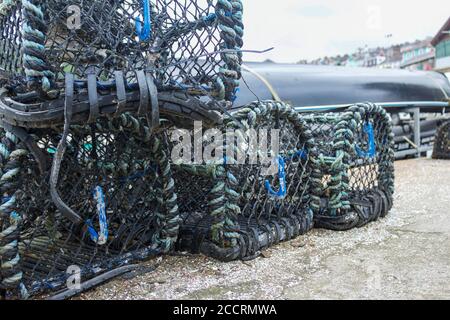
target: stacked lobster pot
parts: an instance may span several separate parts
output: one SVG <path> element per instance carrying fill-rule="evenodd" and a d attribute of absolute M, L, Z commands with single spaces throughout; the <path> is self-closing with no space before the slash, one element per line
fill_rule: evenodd
<path fill-rule="evenodd" d="M 242 5 L 240 0 L 203 1 L 151 0 L 67 1 L 53 0 L 12 0 L 0 2 L 0 120 L 0 185 L 2 196 L 0 211 L 0 298 L 28 297 L 44 292 L 65 289 L 66 281 L 74 270 L 81 273 L 81 280 L 85 281 L 140 260 L 169 252 L 173 249 L 181 222 L 170 161 L 167 129 L 173 127 L 189 127 L 194 119 L 211 125 L 222 121 L 222 111 L 234 100 L 240 72 L 242 37 Z"/>
<path fill-rule="evenodd" d="M 317 157 L 313 159 L 314 164 L 312 196 L 312 207 L 314 211 L 314 221 L 315 227 L 336 230 L 347 230 L 355 227 L 359 227 L 386 215 L 393 205 L 394 182 L 394 158 L 392 126 L 388 115 L 384 109 L 374 104 L 366 103 L 353 106 L 335 113 L 313 114 L 303 117 L 313 135 L 318 151 Z"/>
<path fill-rule="evenodd" d="M 311 200 L 310 193 L 312 166 L 310 162 L 314 155 L 315 150 L 312 135 L 299 114 L 294 111 L 292 107 L 280 102 L 265 101 L 254 103 L 235 110 L 226 116 L 221 129 L 216 133 L 223 136 L 215 139 L 216 145 L 203 148 L 203 157 L 209 156 L 211 152 L 215 153 L 215 161 L 201 165 L 195 164 L 175 165 L 177 191 L 179 196 L 180 212 L 183 222 L 177 249 L 206 254 L 223 261 L 255 258 L 265 249 L 282 241 L 287 241 L 305 233 L 312 228 L 313 217 L 310 205 Z M 209 140 L 212 135 L 206 132 L 203 140 Z"/>
<path fill-rule="evenodd" d="M 304 115 L 282 102 L 262 101 L 232 109 L 241 75 L 243 32 L 241 0 L 91 0 L 9 0 L 0 2 L 0 190 L 0 299 L 35 296 L 45 292 L 66 291 L 68 282 L 76 272 L 83 282 L 94 284 L 127 271 L 132 263 L 170 252 L 175 249 L 199 252 L 224 261 L 254 258 L 271 245 L 303 235 L 314 226 L 342 230 L 363 225 L 384 215 L 392 208 L 393 185 L 393 136 L 388 114 L 378 106 L 363 103 L 337 113 Z"/>
<path fill-rule="evenodd" d="M 447 121 L 442 124 L 438 129 L 436 133 L 433 152 L 433 158 L 436 159 L 450 159 L 450 121 Z"/>

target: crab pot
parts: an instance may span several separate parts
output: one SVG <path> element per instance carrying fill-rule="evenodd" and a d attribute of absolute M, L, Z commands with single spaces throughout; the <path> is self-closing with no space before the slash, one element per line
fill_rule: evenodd
<path fill-rule="evenodd" d="M 386 215 L 393 205 L 394 182 L 394 159 L 392 127 L 389 117 L 383 108 L 373 104 L 359 104 L 340 112 L 325 114 L 315 114 L 304 116 L 309 128 L 312 132 L 317 149 L 317 157 L 313 159 L 314 167 L 313 179 L 314 185 L 312 194 L 314 199 L 313 203 L 315 227 L 337 230 L 347 230 L 355 227 L 359 227 Z"/>
<path fill-rule="evenodd" d="M 47 289 L 57 290 L 64 285 L 68 266 L 77 265 L 84 280 L 147 257 L 170 251 L 177 236 L 179 220 L 177 203 L 167 149 L 166 123 L 180 127 L 189 127 L 195 119 L 211 125 L 222 121 L 222 113 L 234 101 L 240 75 L 243 28 L 241 0 L 195 0 L 191 1 L 167 0 L 74 0 L 69 2 L 57 0 L 13 0 L 0 3 L 0 104 L 0 126 L 3 130 L 0 147 L 2 203 L 0 207 L 0 294 L 7 297 L 39 294 Z"/>
<path fill-rule="evenodd" d="M 15 94 L 28 92 L 30 88 L 43 91 L 51 97 L 56 96 L 66 72 L 75 74 L 81 88 L 89 78 L 96 78 L 101 89 L 112 85 L 116 78 L 115 71 L 120 70 L 130 87 L 136 82 L 135 70 L 145 70 L 150 74 L 159 90 L 184 90 L 193 94 L 213 96 L 221 100 L 233 100 L 240 75 L 241 52 L 243 31 L 241 0 L 212 1 L 208 0 L 181 1 L 177 0 L 100 0 L 86 1 L 34 0 L 16 1 L 3 1 L 0 8 L 0 29 L 4 31 L 0 37 L 0 68 L 2 75 Z"/>
<path fill-rule="evenodd" d="M 174 167 L 174 174 L 179 198 L 180 210 L 183 221 L 179 238 L 178 249 L 201 253 L 225 261 L 256 258 L 264 250 L 282 241 L 289 240 L 307 232 L 312 226 L 312 212 L 310 208 L 310 193 L 311 173 L 310 158 L 314 152 L 311 134 L 300 117 L 290 106 L 277 102 L 267 101 L 249 105 L 235 111 L 225 119 L 221 132 L 227 133 L 223 139 L 225 143 L 221 164 L 189 165 L 185 164 Z M 267 141 L 263 140 L 266 133 Z"/>
<path fill-rule="evenodd" d="M 450 121 L 443 123 L 438 129 L 436 133 L 433 152 L 433 159 L 450 159 Z"/>
<path fill-rule="evenodd" d="M 0 257 L 2 262 L 0 273 L 0 287 L 7 296 L 15 293 L 27 296 L 66 288 L 66 281 L 74 270 L 79 270 L 83 282 L 107 272 L 172 250 L 178 234 L 179 218 L 164 133 L 152 133 L 142 120 L 127 114 L 113 120 L 100 120 L 89 126 L 72 126 L 54 190 L 51 182 L 54 178 L 47 165 L 58 155 L 59 130 L 36 130 L 29 133 L 37 149 L 30 149 L 13 134 L 3 131 L 1 135 L 2 178 L 1 183 L 3 197 L 1 209 Z"/>

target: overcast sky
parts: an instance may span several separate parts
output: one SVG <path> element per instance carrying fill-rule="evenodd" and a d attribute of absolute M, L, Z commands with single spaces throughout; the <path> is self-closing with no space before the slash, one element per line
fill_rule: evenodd
<path fill-rule="evenodd" d="M 278 62 L 296 62 L 302 59 L 311 59 L 332 55 L 350 53 L 361 47 L 385 46 L 423 38 L 435 35 L 450 15 L 450 0 L 308 0 L 243 0 L 244 4 L 245 42 L 245 49 L 264 49 L 270 47 L 276 47 L 273 51 L 264 55 L 252 54 L 245 54 L 245 61 L 261 61 L 269 58 Z M 392 34 L 392 38 L 386 38 L 387 34 Z"/>

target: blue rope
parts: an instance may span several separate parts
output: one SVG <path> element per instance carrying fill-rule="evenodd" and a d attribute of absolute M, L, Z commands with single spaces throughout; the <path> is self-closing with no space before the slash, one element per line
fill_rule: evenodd
<path fill-rule="evenodd" d="M 238 87 L 236 87 L 233 92 L 232 99 L 231 97 L 231 102 L 233 103 L 237 100 L 238 96 L 239 91 L 240 93 L 240 88 Z"/>
<path fill-rule="evenodd" d="M 143 13 L 143 23 L 141 22 L 139 17 L 136 18 L 135 23 L 136 28 L 136 32 L 139 37 L 140 41 L 145 41 L 150 40 L 151 36 L 152 27 L 151 22 L 151 17 L 150 0 L 142 0 L 144 12 Z"/>
<path fill-rule="evenodd" d="M 217 15 L 214 13 L 210 13 L 210 14 L 204 17 L 203 19 L 204 21 L 209 23 L 215 21 L 217 19 Z"/>
<path fill-rule="evenodd" d="M 359 146 L 355 146 L 356 151 L 359 157 L 367 158 L 371 158 L 375 157 L 376 153 L 376 148 L 374 134 L 374 129 L 372 123 L 369 122 L 364 125 L 364 132 L 366 132 L 368 139 L 369 148 L 367 151 L 363 151 Z"/>
<path fill-rule="evenodd" d="M 286 179 L 285 181 L 286 176 L 285 169 L 285 161 L 282 157 L 278 157 L 278 178 L 280 185 L 280 187 L 278 191 L 274 191 L 271 186 L 269 180 L 265 180 L 265 186 L 268 191 L 269 195 L 277 198 L 281 198 L 281 199 L 285 197 L 287 193 L 286 184 Z"/>
<path fill-rule="evenodd" d="M 100 234 L 98 234 L 94 227 L 91 219 L 89 219 L 85 222 L 88 228 L 88 232 L 92 241 L 99 245 L 103 245 L 106 244 L 108 237 L 108 227 L 106 215 L 106 210 L 105 199 L 102 187 L 98 186 L 94 189 L 93 196 L 97 203 L 97 209 L 99 220 L 100 230 Z"/>
<path fill-rule="evenodd" d="M 280 184 L 280 188 L 277 192 L 273 190 L 268 180 L 265 181 L 265 188 L 267 189 L 270 196 L 282 199 L 287 195 L 286 181 L 286 177 L 285 166 L 286 162 L 291 161 L 298 158 L 306 160 L 308 156 L 307 150 L 303 149 L 293 154 L 292 156 L 283 158 L 282 156 L 278 157 L 278 175 Z"/>

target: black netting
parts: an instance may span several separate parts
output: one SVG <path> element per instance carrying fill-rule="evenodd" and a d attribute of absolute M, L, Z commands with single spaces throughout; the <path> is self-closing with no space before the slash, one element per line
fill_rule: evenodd
<path fill-rule="evenodd" d="M 255 148 L 251 146 L 252 136 L 236 135 L 242 139 L 236 139 L 234 146 L 228 142 L 226 149 L 235 148 L 235 156 L 226 155 L 226 165 L 210 166 L 180 166 L 175 172 L 175 178 L 180 199 L 180 211 L 185 220 L 181 232 L 180 247 L 202 252 L 222 260 L 245 259 L 257 256 L 261 250 L 279 242 L 288 240 L 306 232 L 312 227 L 312 212 L 309 207 L 310 199 L 309 195 L 311 167 L 309 163 L 313 150 L 309 136 L 297 114 L 289 107 L 280 103 L 262 102 L 234 112 L 230 121 L 226 121 L 226 129 L 241 129 L 239 123 L 248 125 L 247 129 L 255 129 L 261 139 L 263 131 L 267 132 L 267 150 L 262 145 Z M 269 171 L 270 163 L 262 163 L 253 158 L 256 154 L 270 156 L 273 161 L 273 170 Z M 232 159 L 236 157 L 238 149 L 242 151 L 243 159 L 234 164 Z M 277 157 L 271 141 L 279 140 L 280 147 Z M 182 181 L 193 182 L 187 184 Z"/>
<path fill-rule="evenodd" d="M 127 113 L 110 119 L 100 118 L 91 125 L 71 125 L 67 139 L 61 139 L 61 129 L 29 129 L 24 136 L 23 129 L 7 125 L 9 132 L 3 132 L 0 146 L 2 203 L 0 207 L 0 248 L 1 252 L 0 287 L 3 295 L 19 291 L 35 294 L 64 287 L 67 276 L 67 267 L 75 265 L 81 268 L 84 280 L 172 249 L 200 252 L 225 261 L 255 258 L 263 250 L 281 241 L 289 240 L 308 231 L 312 226 L 341 230 L 363 225 L 385 215 L 392 208 L 393 190 L 393 137 L 391 124 L 385 111 L 376 105 L 360 104 L 333 114 L 300 115 L 284 103 L 267 101 L 255 103 L 232 112 L 218 128 L 225 144 L 220 144 L 214 152 L 217 162 L 200 164 L 179 164 L 175 151 L 181 142 L 173 141 L 171 120 L 163 121 L 165 127 L 155 131 L 147 126 L 147 119 Z M 63 155 L 56 190 L 52 189 L 49 165 Z M 200 135 L 200 151 L 210 152 L 210 140 Z M 74 219 L 73 214 L 60 206 L 64 202 L 80 219 Z M 58 151 L 63 141 L 67 141 L 66 151 L 62 154 Z M 197 154 L 189 143 L 190 159 Z M 279 150 L 274 146 L 273 141 L 279 141 Z M 62 199 L 55 199 L 55 190 Z M 267 133 L 267 141 L 260 140 Z M 274 161 L 260 162 L 268 158 Z"/>
<path fill-rule="evenodd" d="M 142 121 L 126 114 L 112 121 L 99 121 L 93 126 L 74 126 L 68 139 L 68 146 L 61 166 L 57 189 L 63 202 L 81 217 L 82 223 L 75 223 L 58 210 L 50 194 L 49 171 L 42 174 L 35 157 L 31 154 L 21 159 L 20 166 L 16 163 L 6 164 L 3 176 L 16 167 L 20 173 L 14 174 L 15 188 L 11 188 L 7 177 L 1 185 L 6 190 L 18 189 L 14 194 L 7 193 L 3 203 L 7 203 L 14 196 L 14 210 L 9 213 L 20 217 L 20 240 L 18 244 L 18 266 L 23 274 L 22 283 L 32 295 L 49 289 L 55 290 L 65 286 L 68 266 L 76 265 L 81 269 L 83 281 L 106 271 L 171 250 L 178 234 L 179 218 L 167 154 L 165 136 L 151 134 Z M 42 130 L 31 133 L 44 157 L 50 162 L 55 155 L 60 136 L 57 130 Z M 8 289 L 7 280 L 13 277 L 2 269 L 1 288 Z M 8 137 L 4 136 L 2 145 L 8 144 Z M 6 238 L 0 237 L 0 241 L 4 247 Z M 10 225 L 5 225 L 2 230 L 6 230 Z"/>
<path fill-rule="evenodd" d="M 177 89 L 203 95 L 207 94 L 231 100 L 240 75 L 242 37 L 242 5 L 240 0 L 215 1 L 211 0 L 182 1 L 176 0 L 99 0 L 87 1 L 33 0 L 17 1 L 13 0 L 3 4 L 0 10 L 0 27 L 2 31 L 0 42 L 0 70 L 14 87 L 16 93 L 27 90 L 12 80 L 19 78 L 33 88 L 38 88 L 41 83 L 45 91 L 57 90 L 63 83 L 65 72 L 74 73 L 81 87 L 88 74 L 95 74 L 99 82 L 106 82 L 100 88 L 114 79 L 114 71 L 121 70 L 130 84 L 136 82 L 135 70 L 146 70 L 151 73 L 160 90 Z"/>
<path fill-rule="evenodd" d="M 3 202 L 0 206 L 0 291 L 1 295 L 35 293 L 63 286 L 69 264 L 80 265 L 84 278 L 90 278 L 136 260 L 171 251 L 178 234 L 179 220 L 177 203 L 171 171 L 165 124 L 169 122 L 181 127 L 189 127 L 194 119 L 209 125 L 221 123 L 224 109 L 234 100 L 240 74 L 243 29 L 241 0 L 109 0 L 105 1 L 9 0 L 0 2 L 0 105 L 2 136 L 0 148 Z"/>
<path fill-rule="evenodd" d="M 22 67 L 21 44 L 21 32 L 20 34 L 21 17 L 20 6 L 16 4 L 11 6 L 10 11 L 0 15 L 0 31 L 2 29 L 0 43 L 0 71 L 6 74 L 0 74 L 2 76 L 17 74 L 21 74 L 23 72 Z"/>
<path fill-rule="evenodd" d="M 450 122 L 444 122 L 438 129 L 436 133 L 433 152 L 433 158 L 436 159 L 450 159 Z"/>
<path fill-rule="evenodd" d="M 393 184 L 393 163 L 394 159 L 392 126 L 386 112 L 378 106 L 369 104 L 362 104 L 350 108 L 345 111 L 331 114 L 316 114 L 304 117 L 313 134 L 319 153 L 315 163 L 314 179 L 315 215 L 316 226 L 335 229 L 347 229 L 357 226 L 361 226 L 380 217 L 385 216 L 392 206 Z"/>

